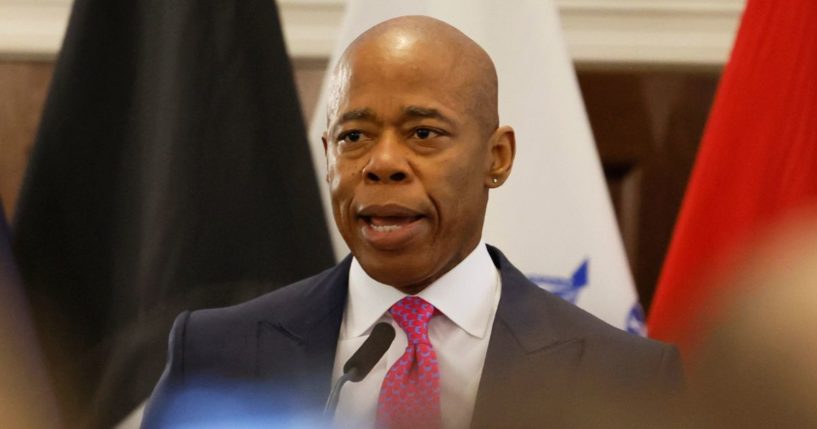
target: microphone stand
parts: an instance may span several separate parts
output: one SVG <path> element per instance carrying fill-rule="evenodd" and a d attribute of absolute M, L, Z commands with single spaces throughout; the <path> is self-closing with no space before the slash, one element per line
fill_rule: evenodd
<path fill-rule="evenodd" d="M 346 373 L 342 374 L 334 384 L 326 403 L 323 413 L 324 417 L 333 417 L 338 404 L 341 389 L 346 382 L 356 378 L 357 367 L 352 369 L 352 370 Z"/>

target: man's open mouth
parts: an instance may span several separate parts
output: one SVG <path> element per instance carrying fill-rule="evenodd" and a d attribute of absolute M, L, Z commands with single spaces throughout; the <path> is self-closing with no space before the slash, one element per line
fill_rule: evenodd
<path fill-rule="evenodd" d="M 415 210 L 397 204 L 388 204 L 386 205 L 373 205 L 367 206 L 358 211 L 357 215 L 360 223 L 362 236 L 371 246 L 383 250 L 395 250 L 401 248 L 429 230 L 426 222 L 420 222 L 427 217 Z"/>
<path fill-rule="evenodd" d="M 361 216 L 362 219 L 374 230 L 381 233 L 384 233 L 396 231 L 422 218 L 421 214 L 413 216 Z"/>

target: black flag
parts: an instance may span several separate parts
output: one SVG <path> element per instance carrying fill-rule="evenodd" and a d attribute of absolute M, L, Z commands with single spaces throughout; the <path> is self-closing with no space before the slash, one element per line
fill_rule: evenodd
<path fill-rule="evenodd" d="M 16 212 L 13 247 L 68 426 L 110 427 L 147 397 L 163 368 L 167 335 L 173 317 L 182 309 L 225 305 L 246 299 L 331 266 L 333 260 L 307 141 L 275 5 L 272 0 L 140 0 L 136 1 L 76 0 L 58 61 Z"/>

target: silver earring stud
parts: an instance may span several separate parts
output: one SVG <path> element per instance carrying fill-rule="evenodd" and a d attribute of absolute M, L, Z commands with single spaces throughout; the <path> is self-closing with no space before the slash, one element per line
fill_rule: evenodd
<path fill-rule="evenodd" d="M 498 184 L 498 182 L 499 182 L 497 178 L 495 178 L 495 177 L 491 179 L 492 183 L 494 184 Z"/>

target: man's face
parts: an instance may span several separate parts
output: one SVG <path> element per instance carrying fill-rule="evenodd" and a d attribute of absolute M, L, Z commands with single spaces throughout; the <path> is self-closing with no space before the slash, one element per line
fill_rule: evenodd
<path fill-rule="evenodd" d="M 338 75 L 336 105 L 330 108 L 329 126 L 325 136 L 327 163 L 327 179 L 330 184 L 335 221 L 347 244 L 366 272 L 375 279 L 409 293 L 416 293 L 459 263 L 479 243 L 488 193 L 487 180 L 492 161 L 488 135 L 473 113 L 475 108 L 468 84 L 449 55 L 441 55 L 433 49 L 393 48 L 362 47 L 350 56 Z"/>

